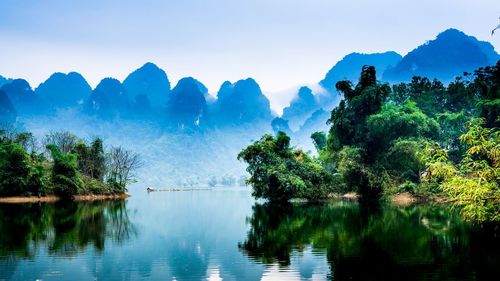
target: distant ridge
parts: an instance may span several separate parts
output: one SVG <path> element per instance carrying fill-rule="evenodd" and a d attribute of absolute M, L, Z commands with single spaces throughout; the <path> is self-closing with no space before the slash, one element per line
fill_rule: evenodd
<path fill-rule="evenodd" d="M 480 67 L 495 64 L 500 57 L 491 44 L 487 42 L 479 41 L 473 36 L 469 36 L 462 32 L 456 29 L 449 29 L 439 34 L 434 40 L 429 41 L 413 50 L 406 55 L 393 67 L 388 68 L 383 75 L 382 80 L 392 82 L 398 82 L 410 80 L 414 76 L 424 76 L 432 79 L 436 78 L 444 82 L 449 82 L 466 72 L 470 72 Z"/>
<path fill-rule="evenodd" d="M 210 110 L 211 114 L 210 118 L 211 122 L 220 125 L 241 124 L 265 121 L 270 123 L 272 116 L 269 100 L 267 98 L 262 92 L 257 82 L 253 78 L 242 79 L 233 84 L 227 81 L 222 84 L 218 92 L 216 101 L 215 101 Z"/>
<path fill-rule="evenodd" d="M 104 78 L 96 87 L 86 102 L 84 109 L 86 113 L 107 119 L 126 116 L 129 112 L 130 106 L 127 93 L 122 84 L 117 79 L 111 78 Z"/>
<path fill-rule="evenodd" d="M 309 127 L 322 128 L 322 123 L 341 97 L 334 86 L 338 81 L 348 80 L 356 84 L 361 68 L 365 65 L 375 66 L 379 79 L 384 82 L 396 83 L 410 80 L 415 75 L 438 79 L 444 82 L 452 81 L 458 75 L 475 70 L 480 67 L 495 64 L 500 57 L 490 43 L 481 41 L 456 29 L 448 29 L 439 34 L 436 38 L 414 49 L 403 57 L 392 51 L 371 54 L 351 53 L 335 64 L 318 84 L 301 87 L 278 119 L 271 110 L 269 100 L 262 91 L 259 84 L 252 78 L 243 79 L 233 83 L 228 81 L 224 82 L 215 96 L 199 81 L 191 77 L 180 79 L 173 90 L 166 72 L 153 63 L 148 62 L 129 74 L 123 83 L 113 78 L 104 78 L 93 91 L 83 76 L 75 72 L 67 73 L 55 73 L 33 90 L 27 81 L 20 79 L 7 79 L 0 75 L 0 88 L 3 92 L 1 108 L 10 121 L 14 115 L 19 121 L 25 116 L 39 116 L 50 113 L 70 113 L 74 111 L 59 111 L 54 109 L 66 108 L 104 119 L 125 118 L 129 120 L 153 121 L 160 125 L 179 127 L 207 128 L 247 126 L 280 128 L 294 133 L 311 132 Z"/>
<path fill-rule="evenodd" d="M 349 54 L 337 63 L 329 70 L 324 79 L 319 82 L 321 86 L 330 91 L 334 91 L 336 82 L 343 80 L 348 80 L 356 83 L 359 78 L 359 70 L 365 65 L 371 65 L 375 67 L 380 74 L 389 67 L 397 64 L 402 58 L 399 54 L 393 51 L 389 51 L 382 53 L 375 53 L 369 54 L 353 53 Z"/>
<path fill-rule="evenodd" d="M 202 91 L 205 87 L 197 80 L 191 77 L 185 77 L 187 78 L 182 78 L 172 90 L 169 98 L 167 102 L 166 110 L 167 118 L 166 122 L 172 126 L 182 128 L 198 127 L 202 118 L 205 116 L 207 110 L 207 106 L 204 94 Z"/>
<path fill-rule="evenodd" d="M 124 88 L 127 92 L 131 101 L 134 102 L 145 103 L 149 104 L 152 108 L 160 109 L 165 107 L 171 90 L 170 82 L 167 75 L 164 70 L 152 63 L 148 62 L 127 76 L 123 83 Z"/>
<path fill-rule="evenodd" d="M 42 83 L 35 89 L 35 93 L 42 98 L 49 104 L 57 108 L 60 107 L 72 107 L 83 104 L 84 101 L 89 98 L 92 91 L 93 90 L 81 74 L 75 72 L 71 72 L 67 74 L 56 72 L 49 77 L 46 81 Z"/>
<path fill-rule="evenodd" d="M 0 88 L 0 125 L 4 126 L 2 125 L 10 124 L 14 123 L 16 118 L 17 114 L 9 98 L 6 93 L 2 90 Z"/>

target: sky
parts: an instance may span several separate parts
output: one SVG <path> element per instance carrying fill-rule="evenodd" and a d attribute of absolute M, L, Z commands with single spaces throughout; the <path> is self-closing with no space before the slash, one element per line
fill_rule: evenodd
<path fill-rule="evenodd" d="M 290 101 L 296 86 L 317 83 L 336 62 L 349 53 L 354 52 L 372 53 L 393 50 L 403 55 L 448 28 L 457 28 L 482 40 L 491 42 L 496 50 L 500 51 L 500 34 L 491 37 L 491 29 L 500 23 L 500 6 L 497 0 L 421 0 L 417 1 L 393 0 L 353 0 L 347 1 L 325 0 L 87 0 L 0 0 L 0 75 L 13 78 L 26 78 L 34 88 L 55 72 L 80 71 L 93 87 L 104 77 L 112 77 L 122 80 L 131 72 L 147 62 L 153 62 L 166 71 L 173 85 L 182 77 L 192 76 L 204 83 L 214 94 L 225 80 L 234 81 L 253 76 L 271 101 L 271 105 L 277 112 Z"/>

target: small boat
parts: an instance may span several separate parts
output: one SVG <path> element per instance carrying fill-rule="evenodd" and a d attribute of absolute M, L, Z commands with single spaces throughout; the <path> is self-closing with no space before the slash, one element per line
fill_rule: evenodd
<path fill-rule="evenodd" d="M 147 192 L 151 192 L 156 191 L 154 188 L 148 187 L 147 186 L 147 190 L 146 188 Z"/>

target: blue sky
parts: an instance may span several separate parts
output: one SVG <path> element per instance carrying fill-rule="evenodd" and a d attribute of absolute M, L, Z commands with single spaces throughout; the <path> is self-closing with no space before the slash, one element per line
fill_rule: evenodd
<path fill-rule="evenodd" d="M 281 108 L 289 100 L 292 86 L 319 82 L 334 63 L 350 52 L 377 52 L 392 50 L 404 54 L 450 27 L 457 28 L 480 39 L 489 41 L 500 50 L 500 36 L 490 37 L 490 30 L 499 23 L 500 7 L 497 1 L 447 0 L 440 1 L 422 0 L 418 1 L 388 0 L 375 1 L 363 0 L 339 1 L 329 0 L 174 0 L 76 0 L 70 1 L 42 0 L 0 0 L 0 76 L 25 78 L 35 87 L 55 71 L 77 71 L 83 74 L 94 87 L 102 77 L 114 77 L 122 80 L 130 72 L 150 60 L 166 70 L 174 85 L 183 76 L 192 76 L 202 81 L 214 93 L 223 81 L 252 77 L 258 81 L 276 109 Z"/>

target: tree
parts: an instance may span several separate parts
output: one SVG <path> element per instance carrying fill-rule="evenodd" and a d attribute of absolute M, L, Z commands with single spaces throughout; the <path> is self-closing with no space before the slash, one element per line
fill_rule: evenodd
<path fill-rule="evenodd" d="M 428 149 L 426 154 L 427 166 L 426 172 L 422 174 L 423 181 L 429 184 L 439 184 L 443 190 L 452 200 L 456 205 L 461 207 L 461 211 L 465 218 L 478 221 L 493 220 L 497 221 L 500 220 L 500 190 L 499 186 L 500 164 L 500 131 L 496 128 L 487 128 L 483 127 L 486 123 L 486 119 L 474 119 L 466 124 L 469 130 L 459 138 L 467 147 L 464 157 L 458 166 L 448 161 L 447 152 L 437 148 L 432 148 Z"/>
<path fill-rule="evenodd" d="M 54 186 L 54 190 L 55 194 L 65 199 L 69 199 L 75 195 L 79 192 L 83 185 L 80 174 L 78 170 L 77 155 L 72 153 L 65 153 L 60 150 L 58 146 L 54 145 L 48 145 L 46 149 L 50 151 L 53 160 L 52 175 L 52 182 Z"/>
<path fill-rule="evenodd" d="M 60 131 L 62 132 L 52 132 L 46 135 L 43 141 L 44 146 L 46 147 L 54 145 L 63 153 L 67 153 L 71 152 L 74 148 L 78 140 L 78 138 L 74 135 L 69 132 L 65 131 Z"/>
<path fill-rule="evenodd" d="M 106 175 L 107 181 L 113 188 L 115 192 L 126 192 L 126 185 L 131 182 L 135 181 L 135 171 L 143 165 L 138 154 L 127 150 L 120 146 L 111 148 L 107 156 L 107 170 Z"/>
<path fill-rule="evenodd" d="M 384 105 L 379 113 L 371 115 L 367 119 L 367 134 L 365 137 L 369 146 L 371 158 L 378 157 L 377 153 L 385 152 L 392 144 L 396 139 L 403 138 L 418 138 L 437 139 L 439 135 L 440 129 L 439 124 L 433 119 L 424 114 L 413 102 L 407 102 L 400 106 L 388 103 Z"/>
<path fill-rule="evenodd" d="M 105 155 L 103 147 L 103 142 L 101 138 L 96 138 L 88 145 L 83 141 L 81 140 L 77 142 L 72 151 L 73 153 L 77 154 L 78 164 L 78 168 L 81 173 L 87 176 L 102 182 L 104 180 L 105 170 Z"/>
<path fill-rule="evenodd" d="M 284 132 L 279 132 L 276 137 L 269 135 L 264 135 L 260 140 L 253 143 L 238 154 L 238 159 L 247 162 L 248 165 L 247 170 L 251 177 L 246 181 L 253 186 L 253 196 L 257 198 L 264 198 L 273 201 L 287 201 L 293 198 L 300 198 L 314 201 L 327 198 L 329 194 L 335 191 L 334 186 L 334 180 L 333 176 L 326 172 L 321 165 L 307 154 L 300 150 L 295 150 L 290 147 L 290 139 Z"/>
<path fill-rule="evenodd" d="M 340 102 L 339 106 L 332 111 L 331 117 L 328 121 L 331 126 L 329 139 L 331 144 L 336 143 L 343 145 L 363 145 L 367 131 L 366 122 L 367 117 L 378 112 L 386 98 L 390 92 L 390 87 L 386 84 L 381 84 L 376 81 L 376 72 L 374 66 L 364 66 L 362 70 L 360 80 L 354 89 L 349 81 L 339 81 L 336 86 L 337 90 L 344 94 L 344 99 Z M 342 147 L 336 147 L 338 150 Z"/>
<path fill-rule="evenodd" d="M 319 154 L 323 149 L 325 149 L 327 145 L 327 137 L 325 133 L 323 132 L 314 132 L 311 136 L 311 138 L 315 147 Z"/>
<path fill-rule="evenodd" d="M 45 185 L 44 178 L 44 171 L 40 164 L 33 161 L 23 147 L 16 143 L 0 143 L 0 196 L 14 196 L 35 194 L 40 195 L 44 190 Z"/>

